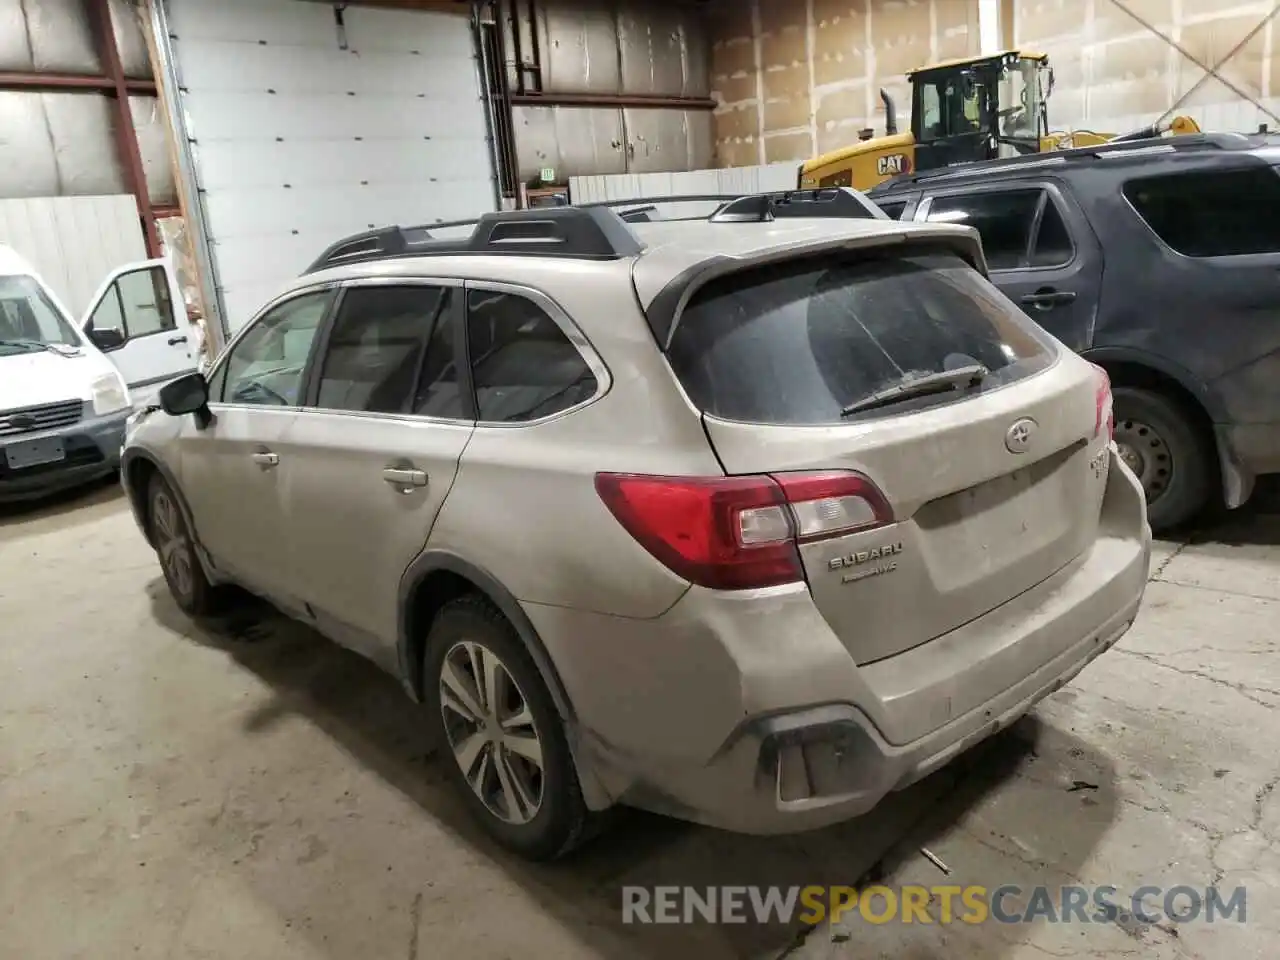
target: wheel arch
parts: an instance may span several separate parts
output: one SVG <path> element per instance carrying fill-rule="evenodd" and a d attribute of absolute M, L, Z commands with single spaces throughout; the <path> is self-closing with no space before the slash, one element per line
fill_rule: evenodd
<path fill-rule="evenodd" d="M 210 582 L 219 582 L 212 560 L 201 543 L 193 513 L 180 485 L 172 471 L 161 458 L 144 449 L 133 448 L 126 450 L 121 460 L 121 474 L 131 507 L 146 540 L 154 548 L 155 544 L 151 526 L 148 493 L 152 477 L 159 475 L 173 493 L 194 546 L 197 559 Z"/>
<path fill-rule="evenodd" d="M 1216 454 L 1212 480 L 1216 486 L 1215 495 L 1224 501 L 1228 507 L 1235 507 L 1244 502 L 1253 483 L 1252 475 L 1241 466 L 1225 432 L 1216 426 L 1227 420 L 1225 407 L 1220 397 L 1209 385 L 1186 369 L 1145 351 L 1122 347 L 1104 347 L 1084 351 L 1082 356 L 1106 370 L 1114 386 L 1150 390 L 1168 395 L 1187 410 L 1194 420 L 1193 425 L 1211 445 Z"/>
<path fill-rule="evenodd" d="M 482 568 L 450 552 L 430 549 L 418 557 L 405 572 L 400 585 L 398 611 L 398 659 L 402 680 L 414 700 L 421 701 L 424 693 L 422 666 L 427 633 L 435 613 L 449 601 L 465 594 L 480 594 L 492 603 L 513 626 L 546 684 L 558 712 L 567 724 L 575 719 L 573 708 L 558 672 L 536 630 L 514 596 L 492 575 Z"/>

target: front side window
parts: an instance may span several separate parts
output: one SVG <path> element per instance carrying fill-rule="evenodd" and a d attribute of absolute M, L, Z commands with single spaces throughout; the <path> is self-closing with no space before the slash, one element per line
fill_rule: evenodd
<path fill-rule="evenodd" d="M 1280 252 L 1280 176 L 1269 166 L 1259 166 L 1223 171 L 1198 171 L 1132 180 L 1123 185 L 1123 193 L 1138 215 L 1164 243 L 1178 253 L 1190 257 L 1234 256 Z"/>
<path fill-rule="evenodd" d="M 296 296 L 261 316 L 232 348 L 214 382 L 220 389 L 212 397 L 225 403 L 281 406 L 298 406 L 301 402 L 302 380 L 313 342 L 332 298 L 332 291 L 322 290 Z"/>
<path fill-rule="evenodd" d="M 467 335 L 479 420 L 500 423 L 523 422 L 550 416 L 589 400 L 597 392 L 597 380 L 589 365 L 561 328 L 538 304 L 519 294 L 479 289 L 467 293 Z"/>
<path fill-rule="evenodd" d="M 692 403 L 710 415 L 741 422 L 787 425 L 818 424 L 883 415 L 875 410 L 862 411 L 861 403 L 919 377 L 981 367 L 988 371 L 978 386 L 966 393 L 952 390 L 891 407 L 893 413 L 918 409 L 1006 384 L 1046 368 L 1056 355 L 1051 341 L 972 267 L 950 252 L 922 250 L 916 254 L 871 256 L 834 253 L 731 273 L 698 289 L 681 315 L 667 356 Z"/>
<path fill-rule="evenodd" d="M 409 412 L 424 349 L 446 306 L 451 291 L 441 287 L 421 285 L 353 287 L 345 292 L 330 333 L 321 370 L 316 404 L 318 408 L 379 413 Z"/>
<path fill-rule="evenodd" d="M 162 266 L 153 266 L 122 274 L 111 285 L 94 311 L 88 329 L 97 331 L 114 330 L 125 340 L 176 329 L 176 320 L 166 272 Z"/>
<path fill-rule="evenodd" d="M 45 350 L 51 347 L 80 347 L 81 343 L 74 330 L 53 304 L 33 277 L 19 276 L 0 276 L 0 356 Z"/>
<path fill-rule="evenodd" d="M 1022 140 L 1039 138 L 1042 95 L 1042 88 L 1049 69 L 1044 63 L 1027 58 L 1022 58 L 1002 68 L 998 89 L 998 111 L 1000 135 L 1007 139 Z"/>
<path fill-rule="evenodd" d="M 1072 259 L 1073 247 L 1066 225 L 1056 204 L 1043 189 L 1036 188 L 933 198 L 927 217 L 930 221 L 957 223 L 974 227 L 980 235 L 989 268 L 995 270 L 1064 265 Z M 1032 229 L 1037 232 L 1033 244 Z"/>

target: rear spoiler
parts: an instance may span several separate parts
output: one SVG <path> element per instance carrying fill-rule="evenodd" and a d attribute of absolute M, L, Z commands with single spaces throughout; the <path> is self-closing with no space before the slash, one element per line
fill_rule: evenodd
<path fill-rule="evenodd" d="M 787 259 L 818 255 L 829 251 L 865 248 L 884 248 L 898 245 L 942 246 L 960 256 L 985 277 L 989 271 L 976 228 L 957 224 L 935 223 L 910 223 L 902 232 L 861 237 L 834 237 L 808 240 L 770 249 L 758 256 L 748 257 L 714 255 L 698 263 L 673 278 L 658 292 L 644 309 L 651 330 L 664 352 L 669 347 L 681 314 L 692 295 L 705 284 L 721 276 Z"/>

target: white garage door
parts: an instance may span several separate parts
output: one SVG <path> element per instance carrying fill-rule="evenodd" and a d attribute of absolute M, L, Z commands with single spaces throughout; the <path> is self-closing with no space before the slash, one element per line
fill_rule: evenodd
<path fill-rule="evenodd" d="M 261 304 L 338 238 L 379 226 L 420 224 L 475 216 L 496 208 L 493 167 L 469 19 L 451 14 L 347 7 L 340 28 L 332 4 L 299 0 L 168 0 L 166 5 L 171 46 L 204 212 L 224 326 L 234 332 Z"/>

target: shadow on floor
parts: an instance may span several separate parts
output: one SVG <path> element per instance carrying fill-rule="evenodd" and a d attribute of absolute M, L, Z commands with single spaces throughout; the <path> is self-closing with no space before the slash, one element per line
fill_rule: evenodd
<path fill-rule="evenodd" d="M 115 505 L 124 501 L 124 494 L 118 479 L 114 476 L 36 500 L 0 504 L 0 529 L 8 527 L 29 527 L 43 522 L 51 529 L 71 527 L 100 517 Z"/>
<path fill-rule="evenodd" d="M 499 850 L 472 825 L 426 740 L 421 713 L 404 695 L 397 682 L 367 662 L 251 598 L 220 621 L 194 625 L 173 604 L 161 579 L 149 585 L 155 620 L 193 641 L 222 651 L 272 688 L 274 699 L 245 722 L 251 731 L 300 715 L 338 742 L 347 753 L 420 807 L 424 813 L 500 867 L 562 927 L 597 955 L 622 960 L 784 956 L 805 937 L 829 937 L 824 926 L 806 930 L 795 923 L 656 926 L 622 924 L 621 911 L 623 886 L 761 886 L 853 885 L 876 876 L 882 858 L 912 856 L 915 850 L 899 847 L 904 837 L 928 836 L 954 822 L 1034 760 L 1037 722 L 1028 718 L 923 782 L 893 797 L 866 817 L 814 833 L 770 838 L 738 836 L 628 810 L 611 813 L 600 835 L 568 859 L 551 865 L 530 865 Z M 1072 825 L 1074 862 L 1057 866 L 1069 874 L 1085 860 L 1110 825 L 1113 810 L 1095 807 L 1090 816 Z M 1090 757 L 1098 781 L 1110 787 L 1112 772 L 1106 757 Z M 1081 756 L 1087 748 L 1070 734 L 1058 730 L 1059 747 Z M 1063 829 L 1059 811 L 1045 811 L 1043 831 Z M 990 878 L 993 886 L 1006 881 L 1004 876 Z M 270 891 L 262 891 L 263 902 L 271 904 Z"/>

